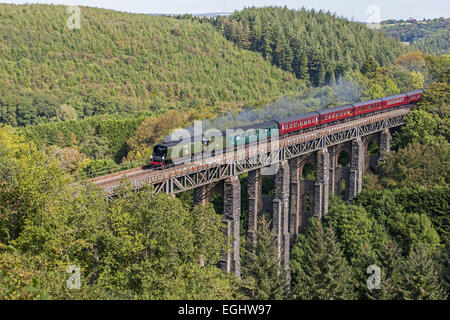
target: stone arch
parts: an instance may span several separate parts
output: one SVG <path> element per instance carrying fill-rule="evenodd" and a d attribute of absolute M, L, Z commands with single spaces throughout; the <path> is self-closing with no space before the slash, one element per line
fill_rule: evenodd
<path fill-rule="evenodd" d="M 298 166 L 298 174 L 300 187 L 299 196 L 299 207 L 300 211 L 299 213 L 301 222 L 299 226 L 299 232 L 303 232 L 309 218 L 314 212 L 314 205 L 315 187 L 317 175 L 317 158 L 316 153 L 310 153 L 301 157 Z"/>
<path fill-rule="evenodd" d="M 376 168 L 378 161 L 380 153 L 380 134 L 378 133 L 366 137 L 364 140 L 364 171 L 366 171 L 370 169 L 373 170 Z"/>
<path fill-rule="evenodd" d="M 374 141 L 372 140 L 368 143 L 367 148 L 367 155 L 368 153 L 369 157 L 371 156 L 378 156 L 380 153 L 380 148 L 378 144 Z"/>
<path fill-rule="evenodd" d="M 274 196 L 275 192 L 275 177 L 273 176 L 263 176 L 262 179 L 262 195 Z"/>
<path fill-rule="evenodd" d="M 313 203 L 313 198 L 311 194 L 307 193 L 305 196 L 305 212 L 309 215 L 311 215 L 313 211 L 314 201 Z"/>
<path fill-rule="evenodd" d="M 216 196 L 218 196 L 222 197 L 224 190 L 224 180 L 221 180 L 221 181 L 214 183 L 198 187 L 193 190 L 193 202 L 194 206 L 199 204 L 204 205 L 211 202 L 211 200 L 214 196 L 216 202 L 218 201 Z"/>
<path fill-rule="evenodd" d="M 349 153 L 345 150 L 341 150 L 337 156 L 337 162 L 336 162 L 338 167 L 350 167 L 351 162 L 351 158 Z"/>
<path fill-rule="evenodd" d="M 346 200 L 348 197 L 348 186 L 347 179 L 343 178 L 341 178 L 338 183 L 337 192 L 338 197 L 339 197 L 344 200 Z"/>
<path fill-rule="evenodd" d="M 222 215 L 224 214 L 224 201 L 223 194 L 219 193 L 216 193 L 212 195 L 209 201 L 213 206 L 215 210 L 216 213 Z"/>
<path fill-rule="evenodd" d="M 351 154 L 352 146 L 351 142 L 343 142 L 345 143 L 338 144 L 329 148 L 330 154 L 330 165 L 329 186 L 329 190 L 330 194 L 339 195 L 338 190 L 338 184 L 342 177 L 348 180 L 349 176 L 350 169 L 351 163 Z M 348 160 L 343 163 L 341 158 L 345 155 Z"/>
<path fill-rule="evenodd" d="M 302 180 L 307 180 L 309 181 L 316 180 L 317 176 L 316 167 L 312 162 L 306 162 L 301 168 L 301 173 L 300 175 Z"/>

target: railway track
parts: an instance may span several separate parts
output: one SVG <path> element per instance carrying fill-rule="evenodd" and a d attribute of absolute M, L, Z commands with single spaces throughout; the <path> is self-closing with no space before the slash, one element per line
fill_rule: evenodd
<path fill-rule="evenodd" d="M 97 185 L 106 190 L 111 190 L 120 185 L 120 181 L 123 179 L 134 181 L 139 181 L 145 179 L 154 182 L 165 180 L 173 176 L 202 169 L 207 166 L 229 163 L 235 161 L 243 160 L 248 155 L 253 155 L 257 152 L 263 150 L 267 152 L 271 150 L 272 142 L 268 141 L 263 143 L 246 146 L 237 150 L 233 150 L 217 155 L 217 156 L 199 160 L 195 162 L 177 165 L 164 166 L 159 168 L 147 169 L 140 167 L 90 179 L 87 181 Z M 295 135 L 284 136 L 280 138 L 278 147 L 284 147 L 299 141 L 306 141 L 315 137 L 325 135 L 348 128 L 355 127 L 368 123 L 378 121 L 384 118 L 391 118 L 409 113 L 411 107 L 402 106 L 401 108 L 370 116 L 342 123 L 332 125 L 328 127 Z"/>

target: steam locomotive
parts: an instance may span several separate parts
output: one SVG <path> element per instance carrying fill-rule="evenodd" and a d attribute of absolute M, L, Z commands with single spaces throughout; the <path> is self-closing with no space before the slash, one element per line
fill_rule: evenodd
<path fill-rule="evenodd" d="M 241 127 L 234 128 L 231 133 L 222 131 L 222 138 L 211 139 L 203 135 L 192 135 L 190 139 L 186 139 L 173 141 L 166 141 L 155 146 L 151 160 L 151 167 L 163 167 L 161 166 L 172 164 L 174 159 L 180 160 L 182 158 L 188 160 L 194 160 L 206 152 L 214 157 L 215 150 L 227 150 L 246 145 L 256 141 L 261 141 L 268 140 L 273 136 L 278 136 L 281 138 L 286 135 L 297 134 L 317 129 L 321 127 L 336 123 L 349 121 L 379 113 L 399 107 L 416 103 L 420 100 L 423 90 L 418 90 L 407 93 L 340 106 L 302 114 L 284 118 L 277 118 L 273 120 Z"/>

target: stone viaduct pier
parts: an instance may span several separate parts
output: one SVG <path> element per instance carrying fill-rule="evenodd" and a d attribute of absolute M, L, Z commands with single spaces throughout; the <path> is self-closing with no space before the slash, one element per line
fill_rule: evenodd
<path fill-rule="evenodd" d="M 328 213 L 328 200 L 330 193 L 339 196 L 345 200 L 351 200 L 362 190 L 363 174 L 370 168 L 374 168 L 383 155 L 390 150 L 391 131 L 404 124 L 405 118 L 411 108 L 408 106 L 398 109 L 292 136 L 280 137 L 278 146 L 247 147 L 235 153 L 230 161 L 224 154 L 199 162 L 155 170 L 138 169 L 93 179 L 92 182 L 100 186 L 110 195 L 114 195 L 114 188 L 118 186 L 123 178 L 130 180 L 136 189 L 149 184 L 154 186 L 156 192 L 175 194 L 188 190 L 194 190 L 194 204 L 206 204 L 214 194 L 221 194 L 223 201 L 223 220 L 226 226 L 226 232 L 231 240 L 231 250 L 222 257 L 221 269 L 240 277 L 240 244 L 241 184 L 238 175 L 248 173 L 248 223 L 247 238 L 251 241 L 255 241 L 258 218 L 266 214 L 270 214 L 276 239 L 276 247 L 284 270 L 289 271 L 290 248 L 310 217 L 322 217 Z M 273 179 L 274 189 L 271 195 L 264 195 L 262 189 L 264 179 Z M 276 165 L 276 169 L 268 176 L 265 168 Z"/>

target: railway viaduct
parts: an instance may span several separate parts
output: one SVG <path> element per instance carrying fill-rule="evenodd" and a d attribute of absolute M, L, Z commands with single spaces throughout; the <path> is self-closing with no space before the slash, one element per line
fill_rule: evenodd
<path fill-rule="evenodd" d="M 193 163 L 154 170 L 146 170 L 139 168 L 92 179 L 91 181 L 104 189 L 110 196 L 114 195 L 114 189 L 120 184 L 122 179 L 129 179 L 136 190 L 144 185 L 154 185 L 154 191 L 175 194 L 194 189 L 194 204 L 206 204 L 214 193 L 222 194 L 224 209 L 223 219 L 230 242 L 231 250 L 224 254 L 220 264 L 223 270 L 240 277 L 240 228 L 241 206 L 241 183 L 237 175 L 248 172 L 248 222 L 247 239 L 255 242 L 258 217 L 270 213 L 276 239 L 275 244 L 283 267 L 289 275 L 289 262 L 290 250 L 297 236 L 303 229 L 309 217 L 322 217 L 328 213 L 328 199 L 330 194 L 335 194 L 346 200 L 352 200 L 362 188 L 364 172 L 377 164 L 390 149 L 391 132 L 403 124 L 412 106 L 403 106 L 402 108 L 301 134 L 281 138 L 276 145 L 269 143 L 246 147 L 233 153 L 230 158 L 225 154 Z M 273 196 L 262 195 L 263 178 L 274 180 Z M 368 150 L 371 144 L 377 144 L 379 152 L 375 155 L 369 155 Z"/>

